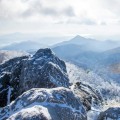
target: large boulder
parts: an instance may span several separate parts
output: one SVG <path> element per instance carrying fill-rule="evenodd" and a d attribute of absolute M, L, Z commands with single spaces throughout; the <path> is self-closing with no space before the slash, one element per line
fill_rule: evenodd
<path fill-rule="evenodd" d="M 86 112 L 79 98 L 73 94 L 73 93 L 70 89 L 61 87 L 57 87 L 59 88 L 50 88 L 52 89 L 36 88 L 32 89 L 24 93 L 20 96 L 14 101 L 9 105 L 3 108 L 0 112 L 0 116 L 1 120 L 23 120 L 63 120 L 87 120 Z"/>
<path fill-rule="evenodd" d="M 99 118 L 98 116 L 98 120 L 120 120 L 120 107 L 112 107 L 110 108 L 109 108 L 105 111 L 100 113 Z"/>

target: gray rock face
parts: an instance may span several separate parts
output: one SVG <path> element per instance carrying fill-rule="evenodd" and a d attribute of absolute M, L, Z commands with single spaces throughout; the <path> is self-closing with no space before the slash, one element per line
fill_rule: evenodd
<path fill-rule="evenodd" d="M 120 118 L 120 107 L 112 108 L 114 107 L 110 108 L 103 112 L 101 112 L 98 118 L 98 120 L 119 120 Z"/>
<path fill-rule="evenodd" d="M 1 120 L 19 120 L 17 119 L 24 120 L 63 120 L 87 120 L 86 113 L 86 112 L 79 98 L 75 96 L 71 90 L 66 88 L 60 87 L 56 88 L 47 89 L 41 88 L 35 88 L 28 91 L 24 93 L 20 96 L 13 102 L 8 106 L 4 107 L 0 112 L 0 116 Z"/>
<path fill-rule="evenodd" d="M 32 56 L 34 57 L 20 57 L 12 59 L 3 64 L 0 65 L 0 96 L 2 96 L 0 100 L 1 103 L 2 101 L 2 104 L 0 104 L 0 107 L 2 107 L 10 103 L 10 101 L 14 100 L 20 95 L 27 90 L 28 90 L 32 88 L 48 88 L 61 87 L 61 86 L 65 87 L 69 87 L 69 81 L 66 70 L 66 66 L 64 62 L 54 55 L 50 49 L 46 48 L 47 49 L 41 49 L 37 51 L 35 55 Z"/>

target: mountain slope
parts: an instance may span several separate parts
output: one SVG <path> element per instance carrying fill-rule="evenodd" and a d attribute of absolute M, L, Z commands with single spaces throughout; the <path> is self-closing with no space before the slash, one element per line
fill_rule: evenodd
<path fill-rule="evenodd" d="M 69 41 L 64 42 L 56 45 L 57 46 L 51 49 L 57 54 L 55 55 L 57 55 L 61 58 L 67 61 L 74 62 L 72 63 L 76 64 L 84 69 L 89 69 L 93 71 L 104 79 L 109 80 L 109 81 L 113 80 L 117 83 L 120 83 L 119 79 L 120 75 L 119 73 L 120 71 L 119 67 L 120 65 L 120 47 L 114 48 L 116 46 L 120 46 L 119 42 L 117 41 L 99 41 L 88 39 L 86 39 L 80 36 L 76 36 L 76 37 Z M 113 48 L 115 49 L 110 49 Z"/>
<path fill-rule="evenodd" d="M 82 69 L 82 68 L 75 65 L 67 62 L 66 64 L 69 77 L 71 83 L 79 83 L 80 87 L 79 87 L 77 95 L 78 95 L 80 91 L 80 94 L 82 94 L 82 99 L 80 95 L 79 97 L 80 97 L 82 101 L 87 101 L 87 100 L 92 101 L 91 104 L 87 104 L 87 109 L 91 108 L 88 112 L 87 114 L 88 120 L 97 120 L 97 119 L 99 115 L 100 114 L 100 120 L 103 120 L 103 117 L 107 117 L 106 116 L 104 111 L 111 107 L 115 107 L 112 109 L 111 108 L 111 113 L 108 113 L 108 118 L 112 118 L 110 119 L 113 120 L 115 119 L 114 115 L 111 116 L 110 114 L 113 112 L 115 112 L 115 115 L 119 116 L 119 109 L 115 111 L 116 107 L 120 107 L 120 85 L 117 83 L 108 79 L 108 80 L 103 78 L 92 71 L 88 69 L 86 70 Z M 90 94 L 86 96 L 88 97 L 89 98 L 84 100 L 84 97 L 86 93 L 87 95 L 88 93 Z M 88 96 L 95 96 L 91 98 L 93 99 L 91 100 Z M 99 99 L 95 100 L 96 98 L 96 94 Z M 101 116 L 101 113 L 104 112 L 103 115 L 105 116 Z M 83 102 L 83 103 L 85 106 L 86 107 L 85 103 Z M 96 106 L 96 103 L 100 103 L 98 104 Z M 102 106 L 99 104 L 102 103 Z M 101 97 L 102 95 L 102 99 L 101 101 Z M 83 89 L 83 91 L 80 90 Z M 84 91 L 85 93 L 84 95 Z M 118 120 L 117 118 L 116 120 Z M 94 92 L 95 91 L 97 92 Z"/>
<path fill-rule="evenodd" d="M 22 42 L 16 43 L 0 48 L 3 50 L 17 50 L 28 51 L 32 51 L 37 50 L 41 48 L 45 48 L 46 46 L 46 45 L 38 43 L 39 42 L 29 41 L 24 41 Z"/>
<path fill-rule="evenodd" d="M 84 51 L 85 51 L 83 47 L 79 45 L 73 44 L 64 44 L 66 45 L 57 46 L 51 49 L 61 58 L 65 58 L 63 59 L 67 58 L 66 59 L 76 56 Z"/>
<path fill-rule="evenodd" d="M 67 62 L 66 61 L 67 71 L 69 76 L 70 82 L 71 83 L 82 82 L 84 84 L 89 85 L 93 88 L 97 90 L 102 94 L 103 98 L 106 102 L 112 100 L 116 101 L 116 103 L 119 103 L 120 101 L 120 91 L 119 93 L 120 89 L 120 85 L 116 83 L 112 80 L 108 79 L 104 79 L 103 77 L 92 71 L 88 69 L 86 70 L 82 69 L 82 68 L 75 65 L 71 63 Z"/>
<path fill-rule="evenodd" d="M 89 38 L 86 38 L 78 35 L 68 41 L 65 41 L 57 44 L 53 46 L 53 48 L 59 46 L 59 47 L 63 45 L 72 44 L 83 46 L 84 46 L 84 47 L 88 52 L 89 50 L 95 52 L 100 52 L 115 48 L 120 46 L 120 42 L 118 41 L 109 41 L 111 40 L 102 41 Z"/>

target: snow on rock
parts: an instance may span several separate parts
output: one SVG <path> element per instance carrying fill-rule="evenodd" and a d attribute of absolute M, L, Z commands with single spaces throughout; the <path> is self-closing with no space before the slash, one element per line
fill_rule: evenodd
<path fill-rule="evenodd" d="M 112 107 L 110 108 L 109 108 L 105 111 L 100 113 L 99 118 L 98 116 L 98 120 L 120 120 L 120 107 Z"/>
<path fill-rule="evenodd" d="M 6 120 L 4 119 L 11 120 L 29 120 L 39 120 L 37 119 L 44 120 L 87 120 L 86 112 L 79 98 L 75 95 L 73 93 L 70 89 L 62 87 L 59 87 L 57 88 L 46 89 L 42 88 L 35 88 L 25 92 L 9 105 L 3 108 L 0 112 L 0 120 Z"/>
<path fill-rule="evenodd" d="M 9 100 L 9 102 L 14 100 L 20 95 L 24 92 L 30 89 L 35 88 L 45 88 L 64 87 L 69 87 L 69 81 L 66 69 L 66 67 L 65 63 L 56 56 L 54 54 L 50 49 L 46 48 L 47 49 L 41 49 L 37 51 L 35 55 L 31 56 L 27 56 L 19 57 L 11 59 L 3 64 L 0 65 L 0 96 L 2 96 L 0 100 L 1 104 L 0 103 L 0 107 L 5 107 L 3 106 L 7 105 L 7 101 Z M 11 90 L 12 89 L 12 91 L 8 91 Z M 11 89 L 9 89 L 10 87 Z"/>
<path fill-rule="evenodd" d="M 9 86 L 8 89 L 7 101 L 7 105 L 10 104 L 10 100 L 12 88 Z"/>
<path fill-rule="evenodd" d="M 87 119 L 90 120 L 97 120 L 100 113 L 100 111 L 95 111 L 91 110 L 89 111 L 88 111 L 87 115 Z"/>
<path fill-rule="evenodd" d="M 52 120 L 50 115 L 47 109 L 47 108 L 44 107 L 39 105 L 40 106 L 36 105 L 35 106 L 27 107 L 29 108 L 22 109 L 18 112 L 17 112 L 9 117 L 7 120 Z"/>

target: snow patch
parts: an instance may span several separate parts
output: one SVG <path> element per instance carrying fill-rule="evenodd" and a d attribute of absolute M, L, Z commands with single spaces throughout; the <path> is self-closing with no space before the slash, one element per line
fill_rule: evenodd
<path fill-rule="evenodd" d="M 10 102 L 11 93 L 13 89 L 9 86 L 8 89 L 7 101 L 7 105 L 11 103 Z"/>

